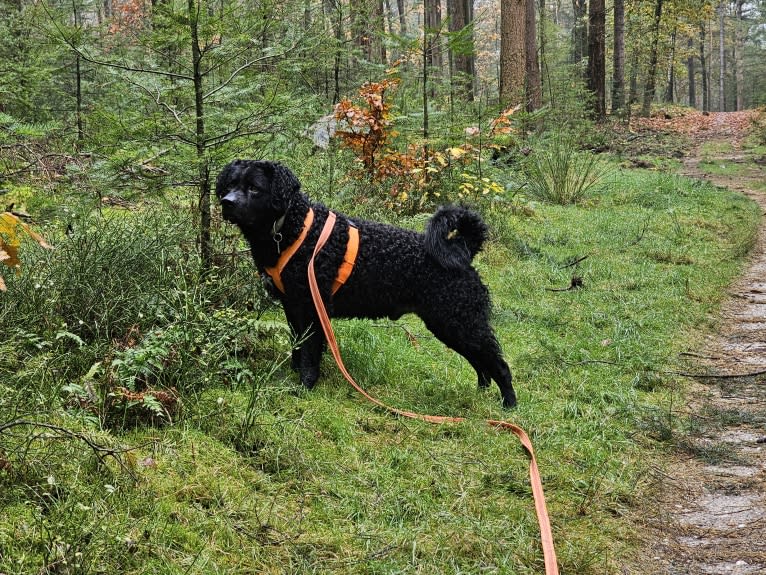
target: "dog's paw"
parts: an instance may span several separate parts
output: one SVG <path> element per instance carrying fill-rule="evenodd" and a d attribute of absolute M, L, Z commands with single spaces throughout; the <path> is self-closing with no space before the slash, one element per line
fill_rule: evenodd
<path fill-rule="evenodd" d="M 313 389 L 319 377 L 319 368 L 306 368 L 304 367 L 299 369 L 300 379 L 301 382 L 306 389 Z"/>
<path fill-rule="evenodd" d="M 503 400 L 502 404 L 505 409 L 511 409 L 517 406 L 517 401 L 516 397 L 514 393 L 513 393 L 503 398 Z"/>

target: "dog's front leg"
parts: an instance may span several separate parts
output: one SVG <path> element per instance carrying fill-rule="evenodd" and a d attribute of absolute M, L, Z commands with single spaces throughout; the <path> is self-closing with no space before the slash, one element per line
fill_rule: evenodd
<path fill-rule="evenodd" d="M 291 360 L 291 368 L 298 372 L 302 383 L 307 389 L 312 389 L 319 377 L 319 367 L 324 346 L 324 339 L 318 319 L 312 310 L 301 305 L 285 302 L 284 307 L 286 318 L 290 327 L 294 343 Z"/>
<path fill-rule="evenodd" d="M 299 374 L 302 384 L 309 389 L 313 388 L 319 378 L 321 359 L 324 347 L 325 338 L 320 324 L 317 317 L 308 327 L 308 331 L 301 346 Z"/>
<path fill-rule="evenodd" d="M 283 306 L 287 322 L 290 328 L 292 340 L 291 367 L 296 372 L 300 371 L 301 367 L 301 358 L 308 335 L 308 326 L 305 319 L 305 314 L 301 308 L 300 304 L 284 301 Z"/>

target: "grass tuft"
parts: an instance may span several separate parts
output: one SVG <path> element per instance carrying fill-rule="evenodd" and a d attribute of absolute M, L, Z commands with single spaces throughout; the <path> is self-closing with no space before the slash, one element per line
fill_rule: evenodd
<path fill-rule="evenodd" d="M 604 188 L 608 170 L 598 159 L 595 154 L 579 150 L 575 141 L 564 135 L 556 135 L 551 140 L 544 143 L 530 155 L 524 165 L 524 170 L 527 180 L 526 194 L 535 200 L 561 205 L 576 204 L 583 201 L 588 195 Z"/>

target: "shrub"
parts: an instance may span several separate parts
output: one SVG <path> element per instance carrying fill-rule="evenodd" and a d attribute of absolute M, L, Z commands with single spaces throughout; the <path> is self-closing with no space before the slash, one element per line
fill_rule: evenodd
<path fill-rule="evenodd" d="M 577 204 L 588 194 L 602 186 L 607 172 L 593 153 L 580 151 L 573 140 L 564 136 L 555 136 L 548 144 L 530 154 L 524 164 L 524 172 L 527 179 L 526 195 L 534 199 L 560 205 Z"/>
<path fill-rule="evenodd" d="M 28 251 L 28 263 L 25 272 L 8 280 L 8 292 L 3 297 L 9 304 L 0 313 L 0 327 L 29 329 L 51 333 L 63 328 L 87 341 L 120 337 L 134 323 L 151 323 L 164 294 L 176 283 L 179 267 L 183 267 L 185 245 L 192 251 L 194 237 L 183 219 L 168 214 L 154 213 L 137 217 L 132 214 L 116 214 L 109 217 L 86 217 L 74 220 L 69 235 L 55 242 L 55 251 Z"/>

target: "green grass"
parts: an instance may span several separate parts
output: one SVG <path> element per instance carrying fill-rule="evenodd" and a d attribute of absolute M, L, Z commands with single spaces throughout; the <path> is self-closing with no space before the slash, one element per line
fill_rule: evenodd
<path fill-rule="evenodd" d="M 713 157 L 730 154 L 734 151 L 734 147 L 731 142 L 715 141 L 703 143 L 700 149 L 700 153 L 705 157 L 713 156 Z"/>
<path fill-rule="evenodd" d="M 484 206 L 493 237 L 475 263 L 493 293 L 493 322 L 514 374 L 520 406 L 504 412 L 497 389 L 476 390 L 475 374 L 462 359 L 435 340 L 416 317 L 395 322 L 338 321 L 335 325 L 346 365 L 361 384 L 392 406 L 428 413 L 466 416 L 469 424 L 437 426 L 394 418 L 365 403 L 341 378 L 328 355 L 319 384 L 311 393 L 301 390 L 287 364 L 290 344 L 277 335 L 247 336 L 281 321 L 281 311 L 257 303 L 253 312 L 241 304 L 241 275 L 229 286 L 222 270 L 215 290 L 192 281 L 165 288 L 163 322 L 142 324 L 140 339 L 89 340 L 82 346 L 61 337 L 27 306 L 22 315 L 0 315 L 0 325 L 8 337 L 0 341 L 0 424 L 18 418 L 45 421 L 85 436 L 65 436 L 50 430 L 19 425 L 0 433 L 0 573 L 57 572 L 155 574 L 331 573 L 336 574 L 460 573 L 534 574 L 543 569 L 524 453 L 513 435 L 486 428 L 483 418 L 507 418 L 527 428 L 538 453 L 562 573 L 616 574 L 633 541 L 633 528 L 624 516 L 637 504 L 647 469 L 681 425 L 673 409 L 683 382 L 666 373 L 704 330 L 752 243 L 759 215 L 755 205 L 742 197 L 710 186 L 659 173 L 614 171 L 607 191 L 574 206 L 533 205 L 522 214 Z M 168 421 L 137 417 L 121 422 L 102 417 L 109 404 L 95 404 L 65 391 L 67 384 L 92 385 L 98 395 L 131 378 L 123 370 L 139 361 L 132 349 L 146 349 L 159 359 L 137 374 L 152 386 L 178 389 L 183 403 Z M 87 375 L 96 360 L 107 366 L 116 358 L 124 362 Z M 580 289 L 551 291 L 569 286 L 574 274 L 583 280 Z M 81 437 L 113 450 L 95 452 Z"/>
<path fill-rule="evenodd" d="M 717 159 L 715 160 L 704 160 L 699 162 L 699 169 L 707 174 L 725 176 L 733 176 L 742 175 L 747 172 L 748 166 L 742 161 L 738 161 L 726 159 Z"/>

